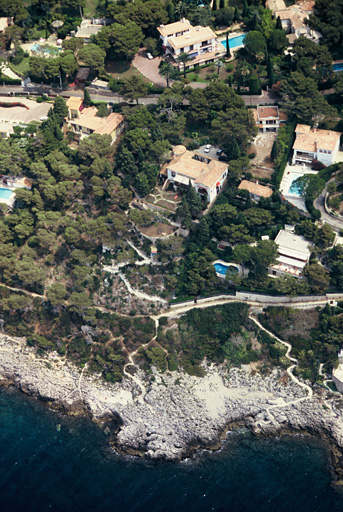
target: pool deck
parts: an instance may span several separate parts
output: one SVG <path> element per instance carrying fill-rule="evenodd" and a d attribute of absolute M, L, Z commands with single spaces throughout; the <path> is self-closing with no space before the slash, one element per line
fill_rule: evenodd
<path fill-rule="evenodd" d="M 242 265 L 236 263 L 230 262 L 229 263 L 224 261 L 220 259 L 213 261 L 212 265 L 219 264 L 220 264 L 227 267 L 231 266 L 235 267 L 238 271 L 238 273 L 240 276 L 244 275 L 244 269 Z M 223 279 L 225 279 L 226 275 L 216 272 L 217 276 Z"/>
<path fill-rule="evenodd" d="M 235 39 L 233 38 L 239 37 L 244 35 L 244 36 L 249 32 L 241 32 L 243 31 L 235 33 L 236 32 L 234 32 L 229 35 L 229 46 L 231 51 L 236 51 L 244 47 L 244 44 L 238 45 L 234 47 L 231 47 L 230 44 L 230 40 Z M 222 39 L 220 39 L 221 44 L 222 43 L 225 42 L 226 44 L 226 37 Z"/>
<path fill-rule="evenodd" d="M 293 192 L 288 192 L 294 180 L 303 176 L 307 174 L 312 174 L 316 175 L 317 171 L 310 170 L 310 167 L 303 165 L 287 165 L 285 169 L 283 177 L 280 186 L 280 191 L 283 197 L 290 203 L 299 209 L 303 211 L 307 212 L 304 198 Z"/>

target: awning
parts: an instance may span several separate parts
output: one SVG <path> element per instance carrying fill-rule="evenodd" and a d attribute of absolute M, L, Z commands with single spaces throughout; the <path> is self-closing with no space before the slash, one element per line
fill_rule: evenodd
<path fill-rule="evenodd" d="M 178 174 L 173 180 L 175 183 L 179 183 L 184 185 L 188 185 L 190 180 L 188 177 L 181 175 Z"/>
<path fill-rule="evenodd" d="M 218 188 L 220 186 L 220 182 L 217 182 L 216 185 Z"/>

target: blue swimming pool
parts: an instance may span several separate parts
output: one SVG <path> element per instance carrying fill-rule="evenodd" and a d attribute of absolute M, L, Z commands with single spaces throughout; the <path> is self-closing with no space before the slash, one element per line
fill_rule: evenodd
<path fill-rule="evenodd" d="M 333 69 L 335 72 L 339 72 L 343 71 L 343 63 L 336 63 L 338 64 L 333 64 Z"/>
<path fill-rule="evenodd" d="M 234 266 L 229 264 L 215 263 L 214 262 L 214 267 L 218 275 L 219 273 L 221 276 L 225 276 L 227 273 L 232 274 L 236 274 L 239 272 L 238 268 Z"/>
<path fill-rule="evenodd" d="M 298 196 L 299 197 L 303 196 L 302 195 L 302 193 L 303 187 L 296 182 L 296 178 L 291 184 L 291 185 L 288 191 L 289 194 L 293 194 Z"/>
<path fill-rule="evenodd" d="M 60 50 L 59 48 L 50 46 L 47 45 L 47 46 L 41 44 L 35 43 L 35 44 L 31 46 L 31 51 L 34 51 L 41 54 L 48 53 L 52 55 L 56 55 Z"/>
<path fill-rule="evenodd" d="M 0 199 L 4 199 L 6 200 L 10 198 L 13 192 L 13 191 L 8 189 L 0 188 Z"/>
<path fill-rule="evenodd" d="M 243 35 L 232 37 L 234 38 L 229 38 L 229 45 L 230 49 L 233 49 L 243 45 L 246 34 L 241 34 Z M 226 39 L 222 40 L 221 41 L 221 42 L 226 49 Z"/>

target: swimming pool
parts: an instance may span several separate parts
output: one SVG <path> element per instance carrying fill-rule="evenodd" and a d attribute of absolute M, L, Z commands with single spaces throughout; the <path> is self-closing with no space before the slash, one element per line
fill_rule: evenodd
<path fill-rule="evenodd" d="M 44 44 L 44 45 L 36 43 L 35 44 L 31 46 L 31 51 L 34 51 L 41 54 L 48 53 L 52 55 L 55 55 L 60 52 L 60 49 L 56 47 L 54 47 Z"/>
<path fill-rule="evenodd" d="M 228 273 L 233 275 L 238 273 L 240 271 L 239 270 L 236 266 L 228 264 L 218 263 L 214 263 L 214 267 L 216 271 L 216 273 L 223 277 Z"/>
<path fill-rule="evenodd" d="M 343 63 L 336 63 L 338 64 L 333 64 L 333 69 L 336 73 L 337 72 L 343 71 Z"/>
<path fill-rule="evenodd" d="M 234 38 L 229 38 L 229 48 L 232 49 L 243 45 L 246 34 L 241 34 L 241 35 L 233 37 Z M 222 40 L 221 39 L 221 43 L 226 49 L 226 39 Z"/>
<path fill-rule="evenodd" d="M 297 178 L 294 180 L 293 180 L 288 191 L 289 194 L 293 194 L 301 198 L 302 194 L 303 187 L 296 182 Z"/>
<path fill-rule="evenodd" d="M 8 200 L 11 196 L 13 192 L 13 191 L 8 189 L 0 188 L 0 200 L 3 199 Z"/>

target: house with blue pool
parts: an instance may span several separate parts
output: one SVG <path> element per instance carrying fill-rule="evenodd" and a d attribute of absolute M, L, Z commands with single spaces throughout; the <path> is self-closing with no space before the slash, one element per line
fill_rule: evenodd
<path fill-rule="evenodd" d="M 191 69 L 198 65 L 206 65 L 215 62 L 226 54 L 226 50 L 222 43 L 218 40 L 214 32 L 210 27 L 192 26 L 189 20 L 182 18 L 181 20 L 167 25 L 160 25 L 157 29 L 159 33 L 166 60 L 177 67 L 181 72 L 186 66 L 186 69 Z M 189 61 L 184 63 L 178 62 L 178 58 L 184 53 L 188 55 Z"/>
<path fill-rule="evenodd" d="M 292 163 L 311 165 L 313 161 L 317 160 L 327 166 L 334 164 L 337 160 L 338 153 L 340 148 L 340 142 L 341 132 L 312 128 L 308 125 L 298 124 L 295 130 L 296 137 L 293 146 L 293 156 Z"/>

